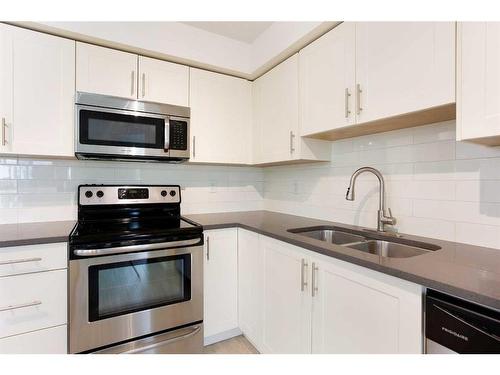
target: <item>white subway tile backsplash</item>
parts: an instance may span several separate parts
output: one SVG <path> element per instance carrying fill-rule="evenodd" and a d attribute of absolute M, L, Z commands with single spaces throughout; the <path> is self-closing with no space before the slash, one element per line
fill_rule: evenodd
<path fill-rule="evenodd" d="M 498 226 L 493 226 L 477 224 L 465 223 L 456 223 L 456 241 L 458 242 L 467 243 L 480 246 L 491 247 L 496 248 L 500 248 L 500 232 Z"/>
<path fill-rule="evenodd" d="M 417 127 L 411 129 L 411 133 L 413 136 L 413 143 L 415 144 L 435 142 L 442 141 L 451 140 L 455 140 L 456 138 L 455 121 L 445 121 L 447 122 L 438 123 Z"/>
<path fill-rule="evenodd" d="M 76 195 L 78 184 L 181 184 L 183 202 L 181 206 L 183 213 L 247 210 L 263 209 L 264 174 L 261 168 L 201 166 L 139 163 L 85 161 L 54 159 L 9 158 L 0 158 L 0 223 L 70 220 L 75 219 L 77 199 Z"/>
<path fill-rule="evenodd" d="M 455 141 L 455 121 L 449 121 L 420 127 L 332 142 L 332 161 L 327 163 L 279 166 L 264 168 L 113 162 L 107 162 L 0 157 L 0 224 L 18 222 L 67 220 L 76 218 L 76 191 L 79 184 L 179 184 L 182 188 L 182 213 L 186 214 L 263 209 L 375 228 L 378 206 L 378 180 L 371 174 L 362 174 L 356 183 L 356 201 L 345 201 L 345 193 L 354 169 L 367 165 L 380 169 L 386 180 L 387 203 L 397 220 L 397 228 L 400 232 L 455 241 L 500 248 L 500 147 L 490 147 Z"/>
<path fill-rule="evenodd" d="M 266 209 L 372 227 L 376 227 L 376 212 L 378 208 L 378 181 L 372 174 L 361 174 L 356 184 L 356 201 L 350 202 L 345 200 L 345 192 L 354 169 L 367 165 L 380 169 L 386 180 L 387 203 L 398 220 L 396 227 L 400 232 L 500 248 L 500 147 L 489 147 L 455 141 L 455 120 L 435 124 L 333 142 L 331 163 L 321 165 L 276 167 L 265 170 L 264 205 Z M 298 191 L 294 194 L 294 185 Z"/>

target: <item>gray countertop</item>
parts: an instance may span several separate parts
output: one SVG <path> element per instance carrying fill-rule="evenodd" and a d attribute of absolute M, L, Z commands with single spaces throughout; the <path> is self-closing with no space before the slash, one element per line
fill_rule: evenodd
<path fill-rule="evenodd" d="M 459 297 L 495 308 L 500 310 L 500 250 L 403 234 L 403 240 L 408 241 L 428 242 L 440 246 L 440 250 L 430 251 L 426 254 L 410 258 L 389 258 L 371 254 L 291 233 L 286 230 L 293 228 L 334 225 L 355 231 L 363 230 L 360 227 L 267 211 L 240 212 L 186 215 L 190 219 L 200 223 L 206 230 L 221 228 L 240 227 L 322 254 L 362 266 L 445 292 Z M 0 225 L 0 247 L 59 242 L 66 242 L 75 221 L 16 224 Z"/>

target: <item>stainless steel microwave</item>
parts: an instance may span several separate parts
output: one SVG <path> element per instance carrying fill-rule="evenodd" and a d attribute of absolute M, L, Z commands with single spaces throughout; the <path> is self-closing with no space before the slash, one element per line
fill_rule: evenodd
<path fill-rule="evenodd" d="M 109 96 L 79 92 L 76 97 L 75 112 L 75 156 L 80 159 L 104 159 L 108 160 L 182 162 L 189 159 L 189 126 L 190 108 L 165 104 L 132 100 Z"/>

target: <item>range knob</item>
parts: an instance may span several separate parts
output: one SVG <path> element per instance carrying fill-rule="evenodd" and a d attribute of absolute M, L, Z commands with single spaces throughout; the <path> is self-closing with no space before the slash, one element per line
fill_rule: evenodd
<path fill-rule="evenodd" d="M 93 195 L 92 191 L 89 190 L 85 192 L 85 197 L 87 198 L 91 198 Z"/>
<path fill-rule="evenodd" d="M 161 195 L 162 197 L 166 197 L 167 195 L 167 191 L 166 190 L 162 190 L 161 193 Z"/>
<path fill-rule="evenodd" d="M 104 196 L 104 192 L 100 190 L 99 189 L 96 194 L 98 198 L 102 198 Z"/>
<path fill-rule="evenodd" d="M 170 192 L 170 196 L 174 197 L 176 195 L 176 191 L 175 190 L 171 190 Z"/>

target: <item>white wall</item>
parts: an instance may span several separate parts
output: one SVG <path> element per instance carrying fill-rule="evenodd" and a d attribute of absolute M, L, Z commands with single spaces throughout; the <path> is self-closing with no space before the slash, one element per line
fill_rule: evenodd
<path fill-rule="evenodd" d="M 362 166 L 374 166 L 383 172 L 387 185 L 388 204 L 398 221 L 397 228 L 401 232 L 491 247 L 500 248 L 500 147 L 495 148 L 455 141 L 455 121 L 338 141 L 332 144 L 332 162 L 312 165 L 273 167 L 264 170 L 265 182 L 265 209 L 376 228 L 376 212 L 378 208 L 378 184 L 374 175 L 362 174 L 356 183 L 356 199 L 353 203 L 344 199 L 352 171 Z"/>
<path fill-rule="evenodd" d="M 263 209 L 263 173 L 261 169 L 240 167 L 226 167 L 141 163 L 126 163 L 70 160 L 48 160 L 11 157 L 0 157 L 0 224 L 8 223 L 71 220 L 76 219 L 77 209 L 76 191 L 78 185 L 87 183 L 108 184 L 179 184 L 182 188 L 182 214 Z"/>

